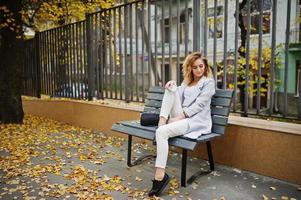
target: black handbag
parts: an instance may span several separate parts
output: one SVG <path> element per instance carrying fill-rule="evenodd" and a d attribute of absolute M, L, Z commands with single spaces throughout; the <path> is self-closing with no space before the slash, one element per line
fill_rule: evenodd
<path fill-rule="evenodd" d="M 157 126 L 159 121 L 159 114 L 151 113 L 142 113 L 140 119 L 140 124 L 144 126 Z"/>

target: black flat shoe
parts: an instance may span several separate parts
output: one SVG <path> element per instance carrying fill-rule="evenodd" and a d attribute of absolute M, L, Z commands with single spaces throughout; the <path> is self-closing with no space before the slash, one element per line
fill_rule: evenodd
<path fill-rule="evenodd" d="M 151 181 L 153 181 L 153 185 L 151 190 L 150 190 L 148 194 L 150 197 L 156 195 L 154 196 L 159 196 L 159 195 L 164 189 L 166 187 L 170 180 L 170 177 L 165 173 L 164 177 L 161 181 L 153 180 Z"/>

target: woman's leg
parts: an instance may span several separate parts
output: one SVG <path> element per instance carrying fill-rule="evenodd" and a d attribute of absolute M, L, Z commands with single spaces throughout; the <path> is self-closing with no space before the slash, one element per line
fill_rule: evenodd
<path fill-rule="evenodd" d="M 163 179 L 165 173 L 165 169 L 168 155 L 168 140 L 169 138 L 177 136 L 186 134 L 189 128 L 188 121 L 187 119 L 183 119 L 172 123 L 173 124 L 167 124 L 163 126 L 160 126 L 156 131 L 157 152 L 157 154 L 155 166 L 156 167 L 155 180 L 159 180 L 159 181 Z"/>
<path fill-rule="evenodd" d="M 166 124 L 166 122 L 168 118 L 169 114 L 172 117 L 178 116 L 182 111 L 182 108 L 178 91 L 173 92 L 166 89 L 163 97 L 160 114 L 160 120 L 158 125 L 160 126 Z"/>

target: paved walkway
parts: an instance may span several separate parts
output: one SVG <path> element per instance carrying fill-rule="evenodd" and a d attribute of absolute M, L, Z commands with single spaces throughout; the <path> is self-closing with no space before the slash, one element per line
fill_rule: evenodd
<path fill-rule="evenodd" d="M 150 160 L 141 165 L 130 168 L 126 166 L 126 142 L 123 138 L 108 137 L 99 132 L 67 125 L 48 119 L 30 116 L 26 116 L 24 125 L 0 125 L 0 199 L 148 199 L 147 192 L 151 186 L 151 181 L 154 171 L 154 161 Z M 161 199 L 200 199 L 205 200 L 220 199 L 287 199 L 292 200 L 301 198 L 300 186 L 236 169 L 216 164 L 216 171 L 200 178 L 194 183 L 185 188 L 179 186 L 181 157 L 178 153 L 171 153 L 168 163 L 167 173 L 172 176 L 172 181 L 162 194 Z M 190 157 L 188 164 L 188 175 L 200 168 L 205 170 L 208 162 Z M 154 148 L 143 144 L 134 144 L 134 154 L 138 156 L 147 153 L 154 152 Z"/>

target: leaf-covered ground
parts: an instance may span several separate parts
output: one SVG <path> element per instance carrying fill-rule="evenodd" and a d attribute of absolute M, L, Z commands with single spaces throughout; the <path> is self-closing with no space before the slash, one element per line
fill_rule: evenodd
<path fill-rule="evenodd" d="M 148 161 L 141 165 L 130 168 L 126 166 L 126 141 L 122 138 L 110 137 L 96 130 L 86 129 L 72 126 L 48 119 L 34 116 L 26 115 L 23 125 L 0 125 L 0 199 L 148 199 L 147 192 L 150 187 L 154 171 L 154 161 Z M 238 199 L 247 197 L 243 199 L 300 199 L 301 192 L 298 186 L 259 176 L 239 170 L 219 166 L 215 172 L 201 178 L 195 183 L 185 188 L 179 187 L 180 163 L 180 156 L 176 153 L 171 153 L 168 165 L 167 171 L 172 177 L 172 181 L 162 195 L 162 199 Z M 134 146 L 134 154 L 138 156 L 147 152 L 154 152 L 154 148 L 137 142 Z M 198 159 L 190 158 L 188 170 L 195 171 L 199 168 L 205 168 L 207 163 Z"/>

